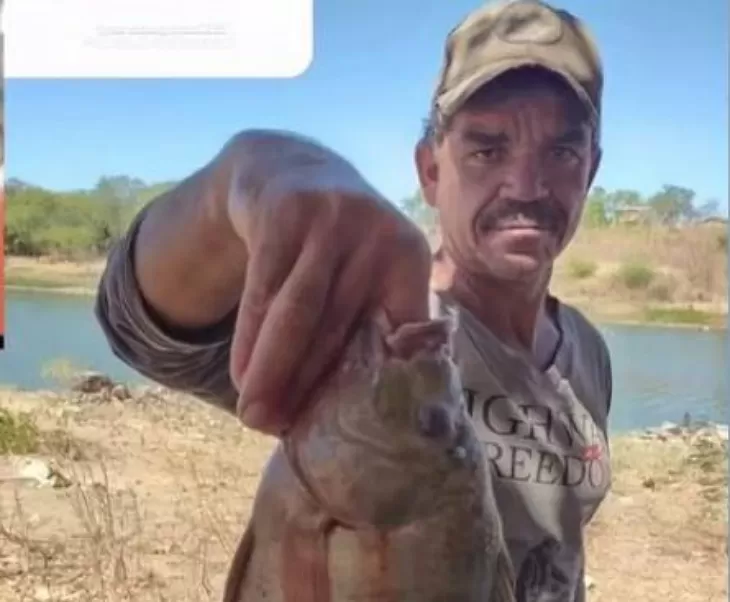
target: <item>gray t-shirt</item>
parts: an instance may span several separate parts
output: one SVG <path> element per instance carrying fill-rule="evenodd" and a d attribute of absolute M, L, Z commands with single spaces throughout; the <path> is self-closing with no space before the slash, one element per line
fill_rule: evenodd
<path fill-rule="evenodd" d="M 550 368 L 541 372 L 528 357 L 504 345 L 469 312 L 459 307 L 460 325 L 456 335 L 455 347 L 469 410 L 495 477 L 495 490 L 504 525 L 504 532 L 518 578 L 517 590 L 518 602 L 583 602 L 585 595 L 583 582 L 584 564 L 583 528 L 596 511 L 611 485 L 606 423 L 611 399 L 611 374 L 609 354 L 600 333 L 577 311 L 552 299 L 561 339 Z M 204 333 L 174 332 L 164 329 L 140 295 L 134 273 L 132 247 L 140 215 L 130 233 L 111 253 L 97 296 L 96 314 L 115 354 L 142 374 L 166 386 L 185 391 L 233 413 L 238 395 L 229 378 L 229 351 L 235 319 L 234 313 Z M 440 301 L 446 305 L 452 303 L 444 297 Z"/>
<path fill-rule="evenodd" d="M 517 599 L 521 602 L 581 602 L 585 599 L 583 528 L 595 513 L 610 487 L 610 463 L 606 427 L 611 398 L 612 382 L 609 353 L 601 335 L 578 311 L 551 298 L 556 321 L 561 333 L 560 343 L 547 370 L 540 370 L 530 357 L 503 344 L 465 308 L 458 307 L 460 322 L 455 341 L 456 358 L 460 369 L 468 409 L 492 469 L 496 497 L 504 525 L 505 538 L 517 573 Z M 446 306 L 454 303 L 444 299 Z"/>

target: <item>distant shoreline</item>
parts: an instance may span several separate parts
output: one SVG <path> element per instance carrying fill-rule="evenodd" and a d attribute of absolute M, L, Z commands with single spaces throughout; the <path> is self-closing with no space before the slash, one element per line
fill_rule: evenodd
<path fill-rule="evenodd" d="M 578 298 L 555 291 L 563 302 L 573 305 L 583 312 L 595 323 L 605 325 L 652 326 L 714 331 L 727 330 L 728 314 L 726 301 L 724 312 L 718 311 L 717 306 L 697 308 L 688 304 L 649 304 L 638 301 L 604 296 L 599 303 L 585 298 Z M 10 292 L 76 296 L 89 298 L 96 296 L 96 288 L 105 264 L 103 259 L 85 262 L 59 261 L 11 256 L 5 258 L 5 288 Z"/>

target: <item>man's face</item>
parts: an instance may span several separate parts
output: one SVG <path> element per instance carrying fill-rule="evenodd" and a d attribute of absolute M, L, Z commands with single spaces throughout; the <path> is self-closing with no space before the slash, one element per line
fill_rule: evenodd
<path fill-rule="evenodd" d="M 469 103 L 456 114 L 441 141 L 419 146 L 417 153 L 418 172 L 426 201 L 438 210 L 443 240 L 446 250 L 460 269 L 500 280 L 529 281 L 544 275 L 573 236 L 579 222 L 586 194 L 598 159 L 593 149 L 591 127 L 575 117 L 575 101 L 564 92 L 547 85 L 539 85 L 527 90 L 521 89 L 513 94 L 503 90 L 490 97 L 489 92 Z"/>

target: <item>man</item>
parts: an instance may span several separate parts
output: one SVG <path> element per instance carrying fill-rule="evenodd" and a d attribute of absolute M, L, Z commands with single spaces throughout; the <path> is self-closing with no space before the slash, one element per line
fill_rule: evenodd
<path fill-rule="evenodd" d="M 462 317 L 455 343 L 468 406 L 493 472 L 508 546 L 518 574 L 517 592 L 521 601 L 580 601 L 584 599 L 583 529 L 610 487 L 606 421 L 611 398 L 611 372 L 608 351 L 599 333 L 577 312 L 548 293 L 554 261 L 572 238 L 600 159 L 601 66 L 594 45 L 576 18 L 535 1 L 520 0 L 476 10 L 450 33 L 426 131 L 414 154 L 423 196 L 438 212 L 443 243 L 433 259 L 422 234 L 375 191 L 347 161 L 312 141 L 277 132 L 250 131 L 236 135 L 210 163 L 145 209 L 111 257 L 99 290 L 97 314 L 115 353 L 142 373 L 166 385 L 191 392 L 238 415 L 247 426 L 272 434 L 282 434 L 325 369 L 335 361 L 357 316 L 383 308 L 395 324 L 427 318 L 429 282 L 440 304 L 457 306 Z"/>

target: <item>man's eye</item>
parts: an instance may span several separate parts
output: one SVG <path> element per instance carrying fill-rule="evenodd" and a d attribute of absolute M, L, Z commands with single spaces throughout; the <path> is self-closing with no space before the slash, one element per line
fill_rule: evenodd
<path fill-rule="evenodd" d="M 560 161 L 572 161 L 578 159 L 579 157 L 578 153 L 573 149 L 569 147 L 561 146 L 552 149 L 551 154 L 554 158 Z"/>
<path fill-rule="evenodd" d="M 493 147 L 491 148 L 484 148 L 476 150 L 472 153 L 472 157 L 479 161 L 486 162 L 492 162 L 500 160 L 505 156 L 506 152 L 504 148 L 498 147 Z"/>

